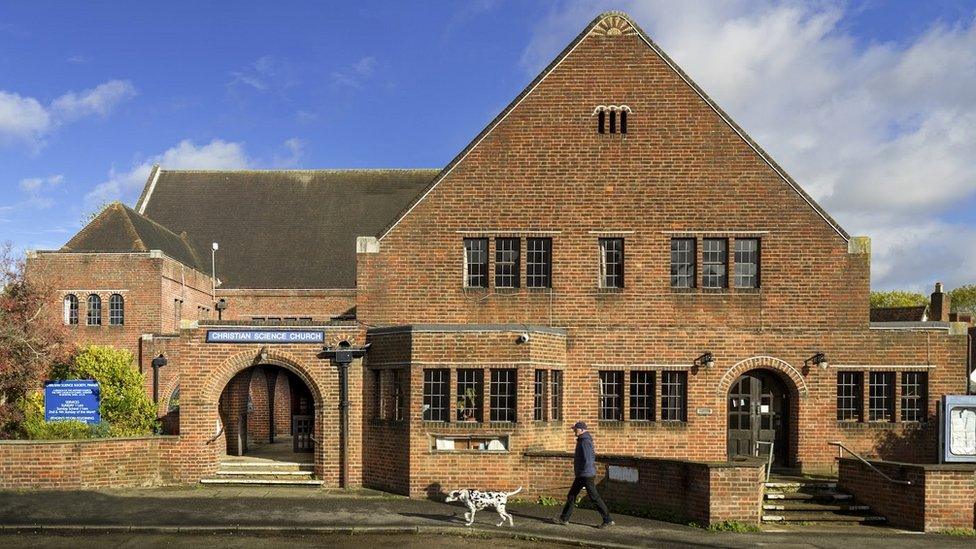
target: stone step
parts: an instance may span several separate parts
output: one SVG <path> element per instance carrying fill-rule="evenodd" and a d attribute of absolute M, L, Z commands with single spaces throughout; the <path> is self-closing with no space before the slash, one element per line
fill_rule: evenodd
<path fill-rule="evenodd" d="M 809 502 L 792 503 L 784 501 L 785 502 L 770 504 L 768 503 L 763 505 L 763 510 L 772 511 L 811 512 L 865 512 L 870 511 L 870 507 L 866 505 L 848 504 L 815 503 Z"/>
<path fill-rule="evenodd" d="M 801 492 L 766 492 L 763 497 L 767 500 L 815 501 L 823 502 L 838 501 L 849 501 L 854 498 L 849 494 L 832 492 L 809 493 Z"/>
<path fill-rule="evenodd" d="M 773 489 L 779 491 L 827 491 L 836 489 L 837 483 L 830 481 L 792 481 L 780 482 L 775 481 L 763 483 L 767 489 Z"/>
<path fill-rule="evenodd" d="M 257 470 L 296 471 L 314 471 L 314 464 L 310 463 L 291 462 L 249 461 L 222 461 L 219 465 L 218 470 L 238 470 L 242 471 Z"/>
<path fill-rule="evenodd" d="M 278 471 L 274 470 L 256 471 L 235 471 L 217 470 L 216 475 L 220 478 L 256 478 L 261 479 L 265 478 L 272 479 L 312 479 L 315 475 L 310 471 Z"/>
<path fill-rule="evenodd" d="M 884 517 L 867 514 L 844 514 L 824 512 L 816 513 L 781 512 L 774 514 L 763 514 L 762 519 L 763 522 L 827 522 L 842 523 L 875 524 L 887 522 Z"/>
<path fill-rule="evenodd" d="M 316 479 L 284 479 L 242 478 L 205 478 L 200 480 L 200 484 L 211 485 L 297 485 L 315 487 L 321 486 L 324 481 Z"/>

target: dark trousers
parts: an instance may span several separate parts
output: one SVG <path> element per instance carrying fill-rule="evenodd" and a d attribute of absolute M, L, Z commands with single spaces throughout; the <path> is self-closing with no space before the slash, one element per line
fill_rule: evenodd
<path fill-rule="evenodd" d="M 611 518 L 607 508 L 600 496 L 595 486 L 594 477 L 585 477 L 577 476 L 574 481 L 568 493 L 566 503 L 561 514 L 561 519 L 568 521 L 575 507 L 577 497 L 580 491 L 585 487 L 588 496 L 602 516 L 604 522 L 609 522 Z"/>

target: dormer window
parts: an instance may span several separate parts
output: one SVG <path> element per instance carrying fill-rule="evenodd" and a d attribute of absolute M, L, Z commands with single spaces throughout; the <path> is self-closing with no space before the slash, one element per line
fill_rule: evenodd
<path fill-rule="evenodd" d="M 627 129 L 628 116 L 631 111 L 630 107 L 625 105 L 598 105 L 592 114 L 597 116 L 598 133 L 603 134 L 627 134 Z"/>

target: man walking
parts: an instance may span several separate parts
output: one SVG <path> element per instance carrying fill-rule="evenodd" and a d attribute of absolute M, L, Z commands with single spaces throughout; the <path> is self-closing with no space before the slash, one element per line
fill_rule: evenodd
<path fill-rule="evenodd" d="M 554 522 L 558 524 L 566 525 L 575 507 L 577 496 L 582 489 L 586 487 L 587 494 L 602 516 L 603 522 L 597 527 L 602 529 L 615 524 L 610 515 L 606 506 L 596 489 L 594 481 L 596 474 L 594 443 L 585 423 L 580 420 L 573 425 L 573 430 L 576 437 L 576 445 L 574 457 L 574 467 L 575 479 L 569 491 L 566 503 L 561 514 Z"/>

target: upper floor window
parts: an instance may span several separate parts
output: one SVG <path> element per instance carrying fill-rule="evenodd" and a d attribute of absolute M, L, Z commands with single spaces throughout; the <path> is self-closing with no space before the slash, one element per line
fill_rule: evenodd
<path fill-rule="evenodd" d="M 112 294 L 110 297 L 109 309 L 110 317 L 110 325 L 117 325 L 119 326 L 124 324 L 124 300 L 122 295 L 118 294 Z"/>
<path fill-rule="evenodd" d="M 520 279 L 520 238 L 498 238 L 495 242 L 495 284 L 496 288 L 519 288 Z"/>
<path fill-rule="evenodd" d="M 487 288 L 488 284 L 488 240 L 484 238 L 466 238 L 464 241 L 464 286 L 468 288 Z"/>
<path fill-rule="evenodd" d="M 756 238 L 747 238 L 745 239 L 736 239 L 735 244 L 734 257 L 735 265 L 734 269 L 735 285 L 736 288 L 759 288 L 759 273 L 760 241 Z"/>
<path fill-rule="evenodd" d="M 671 241 L 671 287 L 676 288 L 695 288 L 696 274 L 695 270 L 696 258 L 695 239 L 691 238 L 673 238 Z"/>
<path fill-rule="evenodd" d="M 526 281 L 528 287 L 545 288 L 552 288 L 551 276 L 552 268 L 552 238 L 527 238 L 527 260 Z"/>
<path fill-rule="evenodd" d="M 88 296 L 87 305 L 87 325 L 92 326 L 97 326 L 102 324 L 102 309 L 101 298 L 96 294 L 92 294 Z"/>
<path fill-rule="evenodd" d="M 628 116 L 631 111 L 630 107 L 623 105 L 608 105 L 610 106 L 601 105 L 596 107 L 593 113 L 597 118 L 598 133 L 603 134 L 609 133 L 610 134 L 627 134 Z"/>
<path fill-rule="evenodd" d="M 79 322 L 79 302 L 77 296 L 70 294 L 65 296 L 63 305 L 64 323 L 68 325 L 77 325 Z"/>
<path fill-rule="evenodd" d="M 702 287 L 715 289 L 727 287 L 727 247 L 728 241 L 725 239 L 709 239 L 705 238 L 703 242 L 702 259 L 703 263 L 702 278 Z"/>
<path fill-rule="evenodd" d="M 624 240 L 621 238 L 601 238 L 599 241 L 600 253 L 600 286 L 604 288 L 623 288 L 624 284 Z"/>

